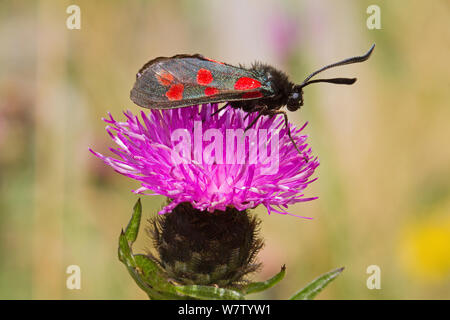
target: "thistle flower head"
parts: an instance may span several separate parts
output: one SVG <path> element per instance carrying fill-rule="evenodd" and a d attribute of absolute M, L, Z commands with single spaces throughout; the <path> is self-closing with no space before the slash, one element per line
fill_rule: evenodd
<path fill-rule="evenodd" d="M 307 136 L 301 134 L 302 129 L 290 124 L 291 134 L 302 154 L 299 154 L 289 137 L 282 116 L 261 116 L 250 129 L 246 130 L 259 114 L 249 114 L 239 109 L 229 108 L 215 115 L 218 105 L 216 104 L 166 110 L 152 110 L 148 113 L 141 112 L 141 119 L 129 111 L 124 113 L 127 118 L 125 122 L 116 121 L 111 115 L 104 121 L 108 124 L 106 130 L 118 147 L 109 149 L 116 155 L 112 157 L 90 151 L 119 173 L 141 182 L 141 187 L 132 192 L 140 194 L 163 195 L 172 200 L 160 213 L 171 212 L 179 203 L 188 202 L 197 210 L 213 212 L 217 210 L 226 211 L 228 206 L 241 211 L 263 204 L 269 212 L 289 214 L 286 210 L 287 205 L 316 199 L 303 196 L 303 191 L 314 179 L 310 179 L 320 162 L 312 154 L 306 142 Z"/>
<path fill-rule="evenodd" d="M 186 202 L 178 205 L 171 213 L 159 215 L 150 220 L 150 224 L 147 231 L 151 238 L 157 253 L 156 256 L 149 252 L 149 257 L 158 263 L 166 273 L 168 277 L 183 285 L 195 284 L 200 285 L 217 285 L 221 287 L 237 287 L 248 282 L 247 276 L 256 271 L 261 266 L 256 260 L 257 254 L 263 245 L 263 240 L 258 236 L 260 220 L 253 215 L 244 211 L 240 211 L 229 207 L 224 211 L 215 211 L 211 213 L 193 208 L 190 203 Z"/>

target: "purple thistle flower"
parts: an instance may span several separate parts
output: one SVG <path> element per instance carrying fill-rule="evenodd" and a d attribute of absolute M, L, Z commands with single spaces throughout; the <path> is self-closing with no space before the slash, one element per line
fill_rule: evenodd
<path fill-rule="evenodd" d="M 302 155 L 298 153 L 288 136 L 282 116 L 273 117 L 263 116 L 244 134 L 244 130 L 256 118 L 257 113 L 248 114 L 240 109 L 227 108 L 225 112 L 212 115 L 217 109 L 217 104 L 197 106 L 167 110 L 151 110 L 148 114 L 141 112 L 141 120 L 129 111 L 125 112 L 126 122 L 118 122 L 109 113 L 109 119 L 102 119 L 108 124 L 106 130 L 119 147 L 110 149 L 117 157 L 105 156 L 90 149 L 90 151 L 119 173 L 141 182 L 141 188 L 132 191 L 139 194 L 164 195 L 172 201 L 158 213 L 163 214 L 172 211 L 179 203 L 188 202 L 198 210 L 213 212 L 217 210 L 225 211 L 227 207 L 234 207 L 238 210 L 254 208 L 260 204 L 265 205 L 269 213 L 291 214 L 285 210 L 289 204 L 313 200 L 318 197 L 305 197 L 303 191 L 310 183 L 316 180 L 310 178 L 319 164 L 318 158 L 313 158 L 306 142 L 307 136 L 299 134 L 305 126 L 298 128 L 291 124 L 291 133 Z M 240 149 L 239 140 L 243 143 L 248 142 Z"/>

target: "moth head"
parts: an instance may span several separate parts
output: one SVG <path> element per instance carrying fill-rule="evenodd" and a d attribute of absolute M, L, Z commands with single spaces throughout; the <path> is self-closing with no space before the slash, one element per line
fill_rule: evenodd
<path fill-rule="evenodd" d="M 303 91 L 301 86 L 297 85 L 292 87 L 292 89 L 288 96 L 288 99 L 286 105 L 288 110 L 291 111 L 295 111 L 299 109 L 303 104 Z"/>

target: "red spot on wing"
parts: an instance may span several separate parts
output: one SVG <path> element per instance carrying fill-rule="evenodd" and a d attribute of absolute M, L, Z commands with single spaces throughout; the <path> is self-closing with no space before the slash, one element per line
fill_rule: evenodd
<path fill-rule="evenodd" d="M 261 83 L 257 80 L 252 78 L 246 77 L 242 77 L 238 79 L 234 85 L 235 90 L 249 90 L 259 88 L 261 87 Z"/>
<path fill-rule="evenodd" d="M 182 84 L 173 84 L 166 93 L 167 98 L 172 101 L 175 100 L 181 100 L 183 97 L 184 85 Z"/>
<path fill-rule="evenodd" d="M 211 73 L 209 70 L 201 68 L 197 73 L 197 83 L 201 85 L 207 85 L 213 81 L 213 78 Z"/>
<path fill-rule="evenodd" d="M 165 71 L 159 74 L 156 74 L 156 77 L 159 83 L 165 86 L 169 86 L 172 82 L 174 79 L 173 75 Z"/>
<path fill-rule="evenodd" d="M 242 94 L 242 98 L 245 99 L 259 98 L 263 96 L 264 95 L 260 92 L 258 91 L 254 91 L 256 92 L 246 92 Z"/>
<path fill-rule="evenodd" d="M 204 91 L 205 95 L 209 96 L 214 95 L 219 93 L 219 90 L 217 88 L 211 87 L 206 87 Z"/>

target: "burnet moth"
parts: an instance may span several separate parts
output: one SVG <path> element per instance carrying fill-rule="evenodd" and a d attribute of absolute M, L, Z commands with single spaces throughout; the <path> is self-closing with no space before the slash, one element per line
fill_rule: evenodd
<path fill-rule="evenodd" d="M 326 66 L 312 73 L 299 85 L 290 82 L 286 74 L 268 65 L 256 63 L 249 68 L 235 66 L 210 59 L 198 54 L 192 55 L 181 54 L 170 57 L 159 57 L 148 62 L 137 72 L 135 84 L 131 91 L 131 100 L 138 105 L 145 108 L 160 109 L 169 109 L 189 106 L 198 104 L 228 102 L 218 112 L 227 107 L 240 108 L 248 113 L 258 112 L 258 116 L 248 125 L 247 129 L 253 126 L 260 117 L 265 115 L 272 116 L 283 114 L 288 134 L 296 149 L 300 153 L 291 135 L 286 112 L 280 109 L 285 105 L 289 111 L 297 111 L 303 104 L 303 88 L 311 84 L 321 82 L 350 85 L 356 82 L 356 78 L 348 78 L 310 79 L 328 69 L 344 65 L 367 61 L 374 49 L 375 43 L 366 54 L 349 58 Z"/>

